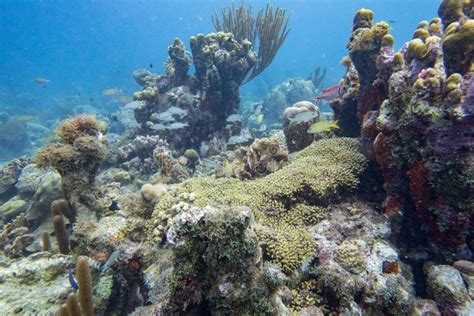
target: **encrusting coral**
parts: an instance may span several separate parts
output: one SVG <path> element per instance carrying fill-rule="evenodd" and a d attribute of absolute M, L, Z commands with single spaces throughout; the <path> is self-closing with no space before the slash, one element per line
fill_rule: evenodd
<path fill-rule="evenodd" d="M 106 146 L 107 142 L 103 134 L 105 131 L 103 126 L 93 115 L 84 115 L 65 120 L 58 128 L 57 132 L 60 142 L 47 145 L 39 150 L 36 155 L 35 160 L 39 167 L 52 167 L 58 171 L 62 178 L 62 185 L 64 193 L 70 205 L 76 208 L 82 204 L 93 209 L 95 208 L 95 191 L 94 181 L 100 165 L 106 155 Z"/>
<path fill-rule="evenodd" d="M 264 238 L 271 246 L 265 248 L 276 262 L 282 264 L 288 272 L 297 267 L 310 252 L 306 246 L 311 244 L 309 236 L 302 228 L 298 228 L 290 215 L 285 215 L 293 207 L 299 207 L 297 201 L 303 198 L 314 203 L 327 203 L 345 190 L 354 189 L 359 184 L 358 175 L 365 169 L 365 160 L 358 150 L 358 144 L 356 140 L 345 138 L 322 140 L 304 149 L 290 164 L 277 171 L 257 180 L 242 182 L 236 179 L 224 179 L 196 178 L 186 182 L 175 190 L 165 195 L 157 206 L 152 216 L 150 231 L 155 238 L 161 239 L 173 216 L 183 208 L 173 207 L 181 202 L 180 194 L 193 194 L 193 200 L 186 202 L 199 207 L 204 207 L 211 203 L 216 202 L 232 206 L 249 206 L 253 211 L 257 220 L 263 227 L 255 229 L 262 238 L 274 234 L 281 236 L 280 241 L 287 240 L 284 244 L 274 242 L 272 237 Z M 311 219 L 313 211 L 316 219 L 321 211 L 316 207 L 309 207 L 306 214 Z M 295 249 L 302 249 L 299 253 Z"/>
<path fill-rule="evenodd" d="M 258 284 L 258 270 L 254 268 L 258 263 L 258 244 L 256 236 L 253 230 L 254 222 L 251 209 L 244 207 L 207 206 L 201 210 L 194 207 L 179 214 L 168 232 L 168 239 L 172 246 L 175 253 L 175 264 L 171 278 L 171 289 L 167 312 L 193 312 L 194 307 L 200 305 L 203 299 L 207 300 L 211 311 L 215 310 L 221 313 L 254 314 L 268 314 L 270 305 L 268 301 L 269 291 Z"/>

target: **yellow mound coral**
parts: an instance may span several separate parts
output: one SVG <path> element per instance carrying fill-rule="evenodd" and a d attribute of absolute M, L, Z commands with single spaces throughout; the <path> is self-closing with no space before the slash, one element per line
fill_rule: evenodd
<path fill-rule="evenodd" d="M 408 47 L 409 56 L 417 59 L 423 59 L 428 53 L 428 47 L 421 39 L 417 38 L 416 38 L 411 41 L 410 40 Z"/>
<path fill-rule="evenodd" d="M 388 34 L 384 36 L 382 40 L 382 46 L 393 46 L 394 44 L 394 37 L 392 35 Z"/>
<path fill-rule="evenodd" d="M 305 230 L 283 222 L 281 221 L 274 221 L 269 219 L 266 221 L 262 221 L 265 225 L 258 226 L 255 230 L 256 233 L 263 245 L 265 252 L 269 255 L 273 262 L 281 266 L 285 272 L 290 273 L 294 270 L 300 267 L 305 258 L 311 255 L 315 255 L 316 248 L 316 244 L 309 233 Z"/>
<path fill-rule="evenodd" d="M 472 52 L 474 49 L 474 20 L 468 20 L 462 23 L 455 22 L 449 25 L 446 29 L 443 41 L 443 49 L 445 56 L 445 64 L 449 75 L 455 72 L 463 74 L 467 73 L 473 69 L 474 59 Z"/>
<path fill-rule="evenodd" d="M 414 40 L 416 38 L 420 39 L 424 42 L 430 35 L 430 32 L 428 30 L 422 29 L 417 29 L 414 34 L 413 36 Z"/>
<path fill-rule="evenodd" d="M 366 9 L 360 9 L 356 14 L 354 18 L 353 25 L 353 30 L 357 29 L 358 28 L 368 28 L 372 27 L 372 23 L 371 22 L 373 18 L 374 14 L 373 11 Z"/>
<path fill-rule="evenodd" d="M 341 264 L 344 268 L 351 272 L 356 274 L 361 272 L 365 270 L 367 266 L 366 257 L 365 253 L 367 249 L 367 245 L 364 241 L 360 240 L 345 240 L 338 248 L 335 253 L 335 260 Z"/>
<path fill-rule="evenodd" d="M 442 19 L 445 25 L 445 26 L 451 24 L 451 23 L 459 20 L 463 15 L 463 5 L 462 1 L 458 0 L 443 0 L 438 10 L 438 14 Z"/>
<path fill-rule="evenodd" d="M 307 280 L 302 282 L 295 288 L 291 290 L 293 297 L 290 305 L 291 309 L 291 315 L 299 315 L 299 311 L 304 307 L 318 304 L 319 305 L 321 304 L 321 300 L 320 296 L 316 295 L 315 291 L 317 286 L 316 280 Z"/>
<path fill-rule="evenodd" d="M 304 195 L 307 201 L 320 202 L 327 202 L 332 198 L 336 197 L 345 190 L 353 189 L 359 184 L 358 176 L 364 170 L 366 162 L 363 156 L 358 150 L 358 140 L 347 138 L 338 138 L 318 141 L 300 152 L 290 164 L 275 172 L 265 177 L 250 181 L 243 182 L 236 179 L 226 178 L 219 179 L 205 178 L 195 178 L 183 184 L 173 191 L 166 194 L 155 208 L 150 224 L 151 237 L 161 239 L 166 228 L 172 218 L 179 209 L 172 207 L 181 201 L 180 197 L 184 193 L 192 194 L 196 197 L 191 203 L 199 208 L 214 203 L 233 206 L 248 206 L 253 210 L 256 219 L 260 226 L 258 233 L 268 246 L 266 249 L 269 255 L 287 271 L 290 271 L 299 265 L 305 257 L 314 251 L 311 238 L 302 225 L 313 224 L 320 220 L 325 212 L 323 208 L 314 206 L 297 204 L 298 197 Z"/>

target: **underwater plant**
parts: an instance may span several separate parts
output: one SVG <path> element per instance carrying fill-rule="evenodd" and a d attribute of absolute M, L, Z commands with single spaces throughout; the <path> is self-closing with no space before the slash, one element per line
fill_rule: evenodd
<path fill-rule="evenodd" d="M 233 4 L 229 8 L 221 10 L 221 17 L 216 13 L 211 17 L 216 31 L 221 32 L 228 32 L 233 34 L 237 41 L 241 43 L 245 40 L 250 41 L 254 46 L 257 52 L 257 62 L 251 69 L 250 73 L 243 82 L 244 84 L 252 80 L 264 71 L 272 62 L 278 51 L 285 41 L 290 30 L 288 26 L 290 16 L 285 9 L 278 7 L 274 10 L 270 4 L 267 4 L 265 10 L 261 9 L 258 13 L 256 18 L 252 16 L 252 10 L 250 2 L 246 8 L 243 3 L 238 8 Z"/>
<path fill-rule="evenodd" d="M 311 80 L 316 90 L 321 90 L 324 84 L 324 80 L 326 76 L 327 70 L 327 68 L 326 67 L 322 68 L 319 66 L 318 66 L 310 73 L 307 79 L 307 80 Z"/>

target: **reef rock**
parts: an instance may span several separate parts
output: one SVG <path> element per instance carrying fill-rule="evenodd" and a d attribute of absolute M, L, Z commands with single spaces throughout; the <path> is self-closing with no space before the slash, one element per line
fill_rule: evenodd
<path fill-rule="evenodd" d="M 283 129 L 285 136 L 287 145 L 290 152 L 293 152 L 301 150 L 309 145 L 314 139 L 313 135 L 307 132 L 308 128 L 315 122 L 319 121 L 320 113 L 319 108 L 310 101 L 300 101 L 285 109 L 283 113 Z"/>
<path fill-rule="evenodd" d="M 428 291 L 444 313 L 452 313 L 468 315 L 474 313 L 474 303 L 470 298 L 462 277 L 458 270 L 456 268 L 446 265 L 436 265 L 429 268 L 427 272 L 427 281 Z"/>
<path fill-rule="evenodd" d="M 21 173 L 21 170 L 30 163 L 30 159 L 26 158 L 20 158 L 10 162 L 0 170 L 0 202 L 4 202 L 10 197 L 16 195 L 16 188 L 14 187 Z"/>
<path fill-rule="evenodd" d="M 172 244 L 176 259 L 173 273 L 171 277 L 174 281 L 166 310 L 177 312 L 199 312 L 199 306 L 205 297 L 209 309 L 218 313 L 257 314 L 263 314 L 268 313 L 268 295 L 263 284 L 255 283 L 258 279 L 252 271 L 257 261 L 258 246 L 255 233 L 252 228 L 253 222 L 253 215 L 250 209 L 246 207 L 229 208 L 221 206 L 209 207 L 203 209 L 191 208 L 176 217 L 167 235 L 167 239 Z"/>
<path fill-rule="evenodd" d="M 42 252 L 28 257 L 19 259 L 14 262 L 0 265 L 0 309 L 4 313 L 10 315 L 27 313 L 30 314 L 54 314 L 60 305 L 66 301 L 67 295 L 73 291 L 67 276 L 68 270 L 73 263 L 70 257 L 58 254 L 51 254 L 47 252 Z"/>
<path fill-rule="evenodd" d="M 472 175 L 471 165 L 473 144 L 472 137 L 474 79 L 472 71 L 472 28 L 473 22 L 470 9 L 464 11 L 462 2 L 445 0 L 440 7 L 440 13 L 453 23 L 443 26 L 440 18 L 421 22 L 415 31 L 412 39 L 397 52 L 393 50 L 394 37 L 389 34 L 389 26 L 386 22 L 373 23 L 373 12 L 365 9 L 358 11 L 354 17 L 353 30 L 348 47 L 350 56 L 343 61 L 347 68 L 342 87 L 342 96 L 331 103 L 340 127 L 338 134 L 356 136 L 361 135 L 364 150 L 372 161 L 377 163 L 385 180 L 386 198 L 384 204 L 385 212 L 391 216 L 401 216 L 410 217 L 411 224 L 403 228 L 413 227 L 409 233 L 403 232 L 403 236 L 425 235 L 427 243 L 447 257 L 454 253 L 464 254 L 471 231 L 470 226 L 473 197 L 468 194 Z M 420 224 L 428 227 L 428 234 L 424 234 L 416 229 Z M 408 216 L 415 212 L 415 217 Z"/>
<path fill-rule="evenodd" d="M 51 213 L 50 209 L 51 203 L 55 200 L 64 198 L 60 174 L 56 172 L 48 172 L 41 177 L 34 195 L 31 199 L 31 204 L 26 213 L 26 217 L 29 227 L 36 227 L 44 220 L 50 217 Z"/>
<path fill-rule="evenodd" d="M 27 202 L 19 199 L 20 200 L 12 200 L 7 202 L 0 206 L 0 217 L 3 221 L 4 223 L 8 222 L 12 220 L 17 216 L 26 210 L 28 206 Z"/>

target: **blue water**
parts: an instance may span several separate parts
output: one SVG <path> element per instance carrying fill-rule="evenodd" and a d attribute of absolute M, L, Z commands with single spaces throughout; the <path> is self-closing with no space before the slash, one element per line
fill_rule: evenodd
<path fill-rule="evenodd" d="M 160 74 L 167 55 L 167 48 L 177 36 L 187 44 L 190 36 L 214 31 L 210 16 L 214 10 L 229 5 L 230 1 L 215 1 L 167 0 L 155 1 L 133 0 L 65 1 L 1 0 L 0 8 L 0 112 L 6 109 L 11 113 L 35 115 L 42 112 L 50 111 L 60 103 L 63 108 L 57 111 L 58 115 L 65 115 L 68 108 L 84 103 L 113 110 L 114 104 L 101 93 L 106 88 L 119 88 L 129 97 L 139 88 L 132 78 L 133 69 L 153 67 L 152 71 Z M 397 47 L 410 38 L 420 20 L 428 20 L 436 16 L 439 0 L 315 0 L 309 1 L 293 0 L 289 1 L 272 1 L 273 6 L 282 6 L 291 12 L 291 33 L 271 66 L 257 79 L 243 87 L 242 95 L 246 98 L 261 98 L 270 87 L 292 77 L 305 77 L 317 66 L 328 67 L 326 86 L 338 82 L 344 70 L 339 61 L 347 52 L 345 47 L 350 35 L 354 13 L 362 7 L 372 9 L 375 13 L 375 21 L 390 20 Z M 42 77 L 52 81 L 43 87 L 35 83 L 35 77 Z M 268 1 L 251 1 L 255 12 Z"/>

